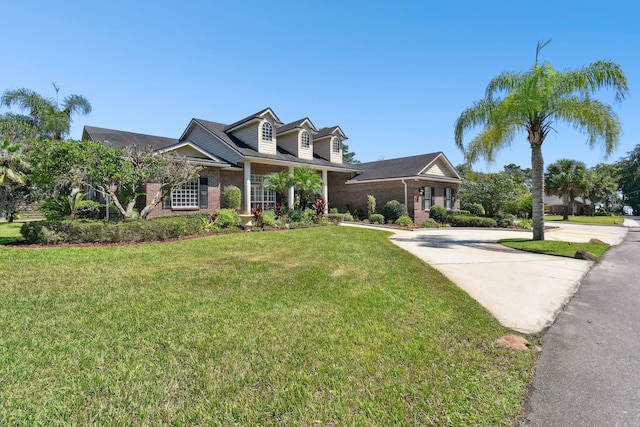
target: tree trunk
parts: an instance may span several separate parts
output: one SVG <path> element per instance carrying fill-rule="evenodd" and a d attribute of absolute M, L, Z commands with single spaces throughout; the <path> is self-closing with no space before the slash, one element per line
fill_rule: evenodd
<path fill-rule="evenodd" d="M 542 142 L 534 141 L 530 141 L 532 152 L 531 156 L 532 172 L 532 208 L 533 230 L 533 240 L 544 240 L 544 201 L 543 197 L 544 191 L 544 177 L 543 173 L 544 163 L 541 148 Z"/>

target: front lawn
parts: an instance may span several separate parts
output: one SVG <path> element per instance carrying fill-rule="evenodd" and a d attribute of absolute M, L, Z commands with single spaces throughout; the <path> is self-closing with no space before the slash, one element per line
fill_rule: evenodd
<path fill-rule="evenodd" d="M 483 425 L 513 425 L 520 412 L 536 352 L 515 352 L 497 347 L 494 340 L 508 332 L 488 312 L 436 270 L 392 244 L 382 231 L 333 226 L 291 231 L 220 235 L 175 242 L 106 247 L 37 249 L 0 247 L 0 425 L 17 425 Z"/>
<path fill-rule="evenodd" d="M 0 219 L 0 245 L 4 245 L 18 241 L 23 239 L 20 233 L 20 229 L 23 223 L 21 222 L 16 222 L 10 223 Z"/>
<path fill-rule="evenodd" d="M 585 243 L 554 241 L 535 241 L 530 239 L 514 238 L 509 239 L 503 239 L 498 242 L 510 248 L 525 251 L 553 255 L 573 258 L 579 249 L 584 249 L 594 255 L 598 259 L 611 246 L 606 243 Z"/>
<path fill-rule="evenodd" d="M 598 225 L 622 225 L 624 221 L 624 218 L 620 216 L 569 216 L 567 221 L 564 221 L 562 215 L 548 215 L 544 217 L 544 222 L 565 222 L 581 224 Z"/>

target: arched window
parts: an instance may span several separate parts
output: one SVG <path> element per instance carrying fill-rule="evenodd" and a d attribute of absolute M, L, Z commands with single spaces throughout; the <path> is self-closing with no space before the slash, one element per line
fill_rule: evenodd
<path fill-rule="evenodd" d="M 273 137 L 273 130 L 271 124 L 267 122 L 265 122 L 262 126 L 262 140 L 265 141 L 272 141 Z"/>
<path fill-rule="evenodd" d="M 340 147 L 340 142 L 339 138 L 335 137 L 337 138 L 333 138 L 332 143 L 332 151 L 335 153 L 339 153 L 340 151 L 341 145 Z"/>
<path fill-rule="evenodd" d="M 305 130 L 303 130 L 301 136 L 301 147 L 305 149 L 309 149 L 310 147 L 310 137 L 309 133 Z"/>

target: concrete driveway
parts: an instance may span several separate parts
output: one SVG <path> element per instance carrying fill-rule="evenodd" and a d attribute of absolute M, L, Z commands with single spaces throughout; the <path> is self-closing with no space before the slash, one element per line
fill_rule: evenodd
<path fill-rule="evenodd" d="M 588 261 L 522 252 L 505 247 L 495 242 L 504 238 L 531 237 L 531 231 L 519 231 L 491 229 L 441 228 L 397 232 L 390 238 L 395 244 L 416 255 L 440 271 L 490 311 L 504 326 L 526 334 L 540 332 L 552 324 L 561 309 L 576 291 L 582 279 L 593 264 Z M 561 224 L 555 229 L 545 232 L 545 239 L 580 242 L 595 238 L 614 245 L 620 243 L 628 232 L 626 227 L 576 225 L 572 224 Z"/>

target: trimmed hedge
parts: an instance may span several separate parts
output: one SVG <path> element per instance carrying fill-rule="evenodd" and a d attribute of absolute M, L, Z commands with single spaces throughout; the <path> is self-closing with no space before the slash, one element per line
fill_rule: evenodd
<path fill-rule="evenodd" d="M 394 222 L 402 216 L 408 215 L 407 208 L 404 204 L 396 200 L 389 200 L 384 206 L 383 211 L 383 215 L 386 222 Z"/>
<path fill-rule="evenodd" d="M 381 214 L 373 214 L 369 216 L 369 222 L 372 224 L 380 224 L 384 225 L 385 223 L 385 219 L 383 215 Z"/>
<path fill-rule="evenodd" d="M 183 237 L 199 234 L 204 231 L 205 223 L 202 218 L 209 218 L 209 214 L 195 214 L 189 215 L 164 217 L 146 220 L 133 220 L 118 222 L 80 220 L 47 221 L 27 222 L 21 228 L 21 233 L 27 243 L 32 244 L 93 243 L 112 243 L 158 241 Z"/>
<path fill-rule="evenodd" d="M 336 213 L 330 213 L 326 215 L 326 219 L 327 219 L 329 223 L 337 225 L 341 223 L 344 219 L 345 215 L 344 214 Z"/>
<path fill-rule="evenodd" d="M 496 227 L 497 224 L 495 220 L 491 218 L 482 217 L 466 215 L 455 215 L 447 218 L 448 223 L 449 223 L 454 227 Z"/>

